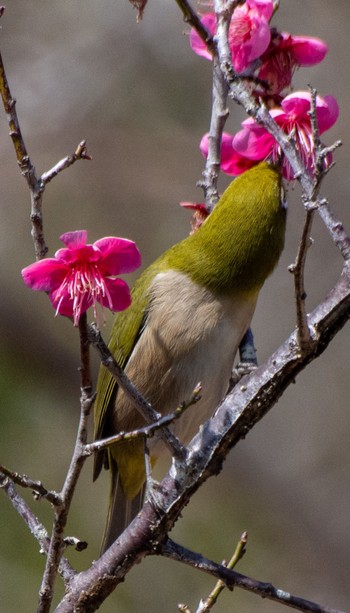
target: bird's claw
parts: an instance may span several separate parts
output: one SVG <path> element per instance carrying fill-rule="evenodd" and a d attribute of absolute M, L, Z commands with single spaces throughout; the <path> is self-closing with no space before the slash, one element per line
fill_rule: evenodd
<path fill-rule="evenodd" d="M 257 364 L 253 362 L 239 362 L 236 366 L 232 371 L 230 381 L 230 390 L 240 381 L 243 376 L 248 375 L 253 372 L 257 369 Z"/>

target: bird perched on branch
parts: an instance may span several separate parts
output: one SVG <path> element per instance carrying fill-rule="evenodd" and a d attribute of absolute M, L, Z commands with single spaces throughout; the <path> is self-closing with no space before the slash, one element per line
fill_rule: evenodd
<path fill-rule="evenodd" d="M 227 391 L 236 352 L 252 318 L 260 289 L 277 264 L 284 245 L 286 211 L 279 167 L 264 162 L 244 173 L 231 183 L 210 215 L 196 232 L 168 250 L 141 274 L 132 291 L 132 305 L 126 310 L 116 315 L 109 347 L 117 361 L 140 392 L 161 414 L 168 414 L 189 398 L 198 382 L 202 382 L 202 398 L 171 426 L 182 443 L 187 443 L 205 420 L 211 416 Z M 144 443 L 139 440 L 120 443 L 98 453 L 95 458 L 94 479 L 98 476 L 103 465 L 109 468 L 111 476 L 110 504 L 102 549 L 106 549 L 139 511 L 141 494 L 145 480 Z M 146 424 L 105 366 L 100 367 L 95 408 L 95 439 L 103 438 L 121 431 L 131 431 Z M 152 465 L 165 448 L 158 436 L 149 443 Z"/>

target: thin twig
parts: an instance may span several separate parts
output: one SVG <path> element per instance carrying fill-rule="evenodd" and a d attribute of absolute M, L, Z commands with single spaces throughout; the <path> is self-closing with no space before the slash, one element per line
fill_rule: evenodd
<path fill-rule="evenodd" d="M 216 51 L 213 57 L 213 78 L 212 101 L 212 109 L 210 125 L 208 137 L 208 154 L 206 159 L 205 168 L 202 174 L 204 179 L 198 182 L 198 186 L 203 187 L 206 205 L 209 212 L 213 209 L 219 198 L 217 183 L 220 170 L 222 136 L 225 124 L 229 114 L 226 102 L 228 94 L 228 87 L 221 70 L 219 61 Z"/>
<path fill-rule="evenodd" d="M 35 169 L 28 154 L 21 131 L 16 110 L 16 100 L 12 97 L 4 66 L 1 54 L 0 55 L 0 90 L 3 103 L 9 126 L 9 131 L 15 150 L 17 160 L 23 176 L 25 177 L 30 192 L 31 202 L 31 234 L 33 239 L 36 259 L 40 259 L 44 257 L 48 250 L 44 238 L 42 216 L 42 198 L 43 186 L 40 181 L 36 176 Z"/>
<path fill-rule="evenodd" d="M 12 471 L 8 469 L 2 465 L 0 465 L 0 472 L 7 476 L 15 483 L 23 488 L 32 489 L 35 494 L 37 498 L 44 498 L 50 502 L 51 504 L 56 505 L 60 503 L 60 499 L 58 493 L 51 490 L 47 490 L 43 485 L 41 481 L 33 480 L 26 475 L 22 475 L 17 472 Z"/>
<path fill-rule="evenodd" d="M 323 606 L 318 604 L 293 595 L 266 582 L 262 582 L 241 574 L 222 565 L 216 563 L 199 554 L 192 551 L 175 543 L 169 539 L 162 547 L 161 551 L 164 556 L 183 563 L 216 577 L 223 581 L 228 588 L 231 589 L 236 586 L 255 593 L 262 597 L 295 609 L 301 611 L 311 613 L 346 613 L 335 609 Z"/>
<path fill-rule="evenodd" d="M 39 179 L 42 185 L 45 186 L 55 177 L 64 170 L 68 168 L 72 165 L 78 160 L 92 160 L 92 158 L 89 154 L 87 150 L 86 141 L 82 140 L 78 145 L 74 153 L 70 155 L 68 155 L 57 163 L 55 166 L 48 171 L 44 172 Z"/>
<path fill-rule="evenodd" d="M 210 52 L 214 53 L 216 49 L 216 45 L 211 35 L 202 23 L 200 19 L 187 0 L 175 0 L 183 14 L 184 21 L 196 30 L 196 31 L 207 47 Z"/>
<path fill-rule="evenodd" d="M 92 389 L 92 384 L 90 362 L 90 343 L 88 335 L 88 331 L 87 316 L 86 312 L 81 315 L 79 322 L 80 344 L 80 350 L 81 364 L 80 368 L 81 382 L 81 389 L 85 391 L 85 396 L 89 398 L 91 397 Z"/>
<path fill-rule="evenodd" d="M 152 424 L 143 427 L 132 431 L 125 432 L 121 432 L 107 438 L 95 441 L 92 443 L 84 445 L 84 454 L 89 456 L 96 452 L 115 444 L 129 440 L 142 439 L 147 439 L 154 436 L 155 432 L 171 425 L 174 421 L 182 416 L 185 410 L 197 403 L 200 399 L 201 385 L 198 385 L 195 389 L 189 401 L 183 403 L 173 412 L 162 417 Z"/>
<path fill-rule="evenodd" d="M 42 552 L 47 552 L 49 548 L 50 540 L 46 529 L 36 516 L 22 497 L 17 492 L 11 479 L 0 471 L 0 487 L 5 492 L 15 509 L 20 515 L 34 537 L 38 542 Z M 76 572 L 65 558 L 62 558 L 58 569 L 65 582 L 68 583 L 72 580 L 76 573 Z"/>
<path fill-rule="evenodd" d="M 222 591 L 226 588 L 226 584 L 221 580 L 219 579 L 216 584 L 214 588 L 206 599 L 200 603 L 195 613 L 208 613 L 213 607 L 216 603 Z M 243 532 L 237 544 L 234 552 L 231 558 L 227 564 L 225 562 L 221 563 L 227 568 L 232 570 L 237 564 L 241 560 L 245 553 L 248 535 L 247 536 L 247 532 Z"/>
<path fill-rule="evenodd" d="M 350 259 L 350 238 L 344 228 L 342 222 L 338 219 L 330 208 L 328 201 L 324 198 L 322 198 L 317 200 L 317 211 L 326 227 L 334 243 L 339 250 L 342 256 L 347 263 Z"/>
<path fill-rule="evenodd" d="M 161 414 L 156 411 L 149 402 L 146 401 L 129 379 L 122 368 L 118 364 L 109 350 L 95 324 L 90 324 L 88 331 L 90 343 L 98 350 L 102 363 L 114 377 L 126 395 L 133 403 L 135 407 L 147 422 L 151 424 L 156 422 L 161 418 Z M 185 461 L 186 456 L 186 452 L 185 448 L 168 428 L 163 428 L 160 432 L 160 436 L 174 457 L 181 461 Z"/>
<path fill-rule="evenodd" d="M 79 424 L 73 454 L 61 494 L 61 504 L 55 508 L 55 513 L 51 539 L 39 595 L 37 613 L 49 613 L 54 593 L 54 586 L 58 568 L 65 548 L 64 537 L 64 532 L 73 495 L 84 463 L 87 457 L 84 453 L 84 449 L 87 439 L 88 420 L 94 400 L 94 395 L 92 395 L 89 353 L 89 345 L 87 333 L 87 317 L 85 312 L 81 317 L 79 323 L 81 359 L 81 394 L 80 403 L 81 407 Z"/>
<path fill-rule="evenodd" d="M 313 138 L 313 143 L 315 158 L 315 169 L 316 179 L 322 175 L 323 169 L 323 160 L 320 159 L 321 143 L 319 134 L 319 130 L 317 116 L 317 90 L 310 85 L 309 84 L 310 100 L 310 109 L 309 113 L 312 132 Z M 322 160 L 322 166 L 320 163 Z"/>
<path fill-rule="evenodd" d="M 297 255 L 294 264 L 289 267 L 290 272 L 292 272 L 294 279 L 296 309 L 297 331 L 299 346 L 302 352 L 308 347 L 310 340 L 310 330 L 309 330 L 305 303 L 306 299 L 306 293 L 304 283 L 304 277 L 306 258 L 307 252 L 312 243 L 310 235 L 315 209 L 307 208 L 306 213 L 305 220 Z"/>

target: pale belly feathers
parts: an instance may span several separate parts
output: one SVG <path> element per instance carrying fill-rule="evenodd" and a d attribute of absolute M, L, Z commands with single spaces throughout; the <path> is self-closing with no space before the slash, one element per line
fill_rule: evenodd
<path fill-rule="evenodd" d="M 127 364 L 126 373 L 147 400 L 163 415 L 173 411 L 181 402 L 189 400 L 196 385 L 200 382 L 202 386 L 201 399 L 173 424 L 173 430 L 185 444 L 191 439 L 203 422 L 211 416 L 227 391 L 235 356 L 240 342 L 251 321 L 256 303 L 257 293 L 249 296 L 229 296 L 219 297 L 209 290 L 195 283 L 187 275 L 172 270 L 156 275 L 151 288 L 152 299 L 144 329 Z M 117 395 L 114 422 L 116 430 L 129 430 L 131 413 L 134 427 L 139 427 L 143 422 L 141 418 L 137 418 L 139 426 L 135 426 L 135 409 L 131 409 L 130 404 L 121 391 Z M 158 455 L 157 439 L 153 439 L 151 455 Z"/>

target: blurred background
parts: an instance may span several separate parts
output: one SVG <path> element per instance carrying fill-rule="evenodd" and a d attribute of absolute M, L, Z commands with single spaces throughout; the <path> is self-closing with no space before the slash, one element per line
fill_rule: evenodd
<path fill-rule="evenodd" d="M 93 162 L 81 161 L 55 179 L 47 188 L 44 199 L 45 235 L 52 255 L 60 246 L 59 235 L 70 230 L 87 228 L 90 242 L 109 234 L 134 239 L 142 252 L 144 266 L 188 233 L 190 214 L 177 206 L 180 200 L 202 201 L 202 193 L 196 186 L 204 166 L 197 144 L 209 125 L 211 94 L 211 64 L 190 52 L 187 29 L 173 0 L 150 0 L 140 25 L 128 0 L 11 0 L 1 21 L 1 49 L 27 148 L 39 174 L 48 169 L 86 138 Z M 350 487 L 349 352 L 350 330 L 349 324 L 334 340 L 328 350 L 297 379 L 266 418 L 231 453 L 220 476 L 207 482 L 192 500 L 171 535 L 176 540 L 218 561 L 230 556 L 243 529 L 249 532 L 248 551 L 237 570 L 324 605 L 350 610 Z M 70 460 L 79 412 L 78 333 L 68 321 L 55 317 L 46 295 L 27 290 L 19 271 L 34 260 L 29 221 L 29 193 L 18 169 L 4 113 L 0 112 L 1 225 L 0 378 L 0 461 L 12 469 L 26 473 L 54 489 L 60 489 Z M 327 145 L 340 137 L 345 145 L 336 152 L 336 164 L 322 189 L 349 230 L 349 80 L 348 76 L 350 4 L 345 0 L 283 0 L 273 22 L 282 30 L 321 37 L 329 43 L 329 54 L 321 65 L 296 73 L 295 87 L 305 89 L 309 81 L 323 94 L 333 93 L 339 101 L 342 116 L 326 138 Z M 100 610 L 105 612 L 176 611 L 178 601 L 193 607 L 213 588 L 212 579 L 169 560 L 151 557 L 135 568 Z M 44 561 L 35 542 L 5 496 L 0 491 L 0 577 L 1 611 L 35 611 Z M 286 248 L 278 268 L 261 293 L 253 325 L 260 364 L 293 331 L 295 318 L 292 279 L 286 267 L 295 259 L 303 218 L 299 187 L 289 193 L 289 216 Z M 92 484 L 92 461 L 87 462 L 76 494 L 67 532 L 90 542 L 85 553 L 68 552 L 73 565 L 83 570 L 98 556 L 109 492 L 107 474 Z M 312 310 L 337 280 L 343 262 L 317 217 L 307 264 L 308 310 Z M 223 594 L 215 611 L 281 612 L 287 609 L 239 590 Z M 27 491 L 24 495 L 48 529 L 52 521 L 51 508 L 44 502 L 34 502 Z M 232 105 L 228 129 L 236 131 L 244 117 L 242 110 Z M 108 338 L 112 316 L 108 314 L 104 334 Z M 230 179 L 222 176 L 219 187 L 222 192 Z"/>

